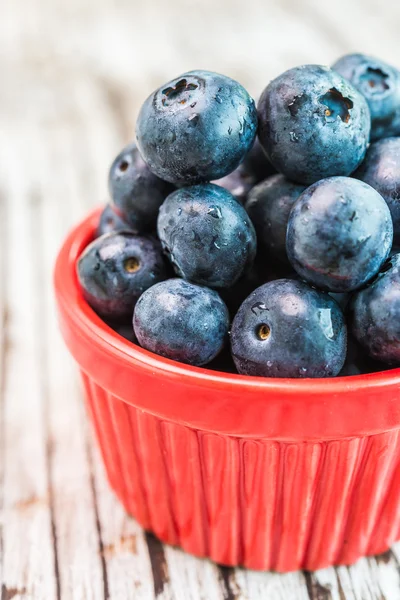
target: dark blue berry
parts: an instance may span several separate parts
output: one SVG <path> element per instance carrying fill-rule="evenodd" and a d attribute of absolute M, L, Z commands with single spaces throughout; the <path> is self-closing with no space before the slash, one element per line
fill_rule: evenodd
<path fill-rule="evenodd" d="M 400 71 L 381 60 L 362 54 L 349 54 L 338 60 L 332 68 L 353 84 L 366 99 L 370 110 L 372 122 L 371 135 L 372 140 L 393 136 L 400 135 Z"/>
<path fill-rule="evenodd" d="M 364 348 L 359 344 L 350 331 L 348 331 L 347 350 L 347 354 L 345 363 L 339 375 L 340 376 L 352 376 L 377 372 L 383 371 L 389 368 L 383 363 L 376 360 L 369 356 Z"/>
<path fill-rule="evenodd" d="M 153 172 L 161 178 L 176 184 L 191 184 L 218 179 L 233 171 L 240 163 L 253 144 L 257 128 L 257 115 L 254 102 L 243 87 L 237 82 L 225 76 L 206 71 L 193 71 L 184 74 L 160 87 L 143 104 L 136 125 L 137 142 L 142 156 Z"/>
<path fill-rule="evenodd" d="M 378 276 L 365 288 L 354 294 L 350 307 L 350 323 L 353 334 L 358 341 L 366 350 L 371 357 L 384 362 L 396 364 L 400 363 L 400 253 L 391 257 L 382 268 Z"/>
<path fill-rule="evenodd" d="M 288 263 L 286 252 L 286 232 L 289 215 L 292 207 L 306 187 L 287 180 L 281 175 L 274 175 L 253 188 L 249 195 L 245 207 L 252 221 L 256 231 L 259 250 L 268 257 L 277 259 L 283 263 Z"/>
<path fill-rule="evenodd" d="M 248 153 L 243 161 L 234 171 L 222 178 L 212 182 L 223 187 L 232 193 L 233 196 L 243 204 L 245 203 L 249 193 L 255 185 L 276 172 L 274 168 L 268 160 L 257 138 L 252 148 Z"/>
<path fill-rule="evenodd" d="M 301 183 L 308 184 L 330 176 L 340 175 L 349 176 L 358 166 L 364 158 L 370 134 L 370 114 L 365 98 L 348 82 L 337 73 L 326 67 L 315 65 L 307 65 L 292 69 L 284 73 L 271 82 L 264 91 L 258 103 L 259 133 L 260 141 L 273 165 L 288 178 Z"/>
<path fill-rule="evenodd" d="M 257 183 L 276 173 L 276 170 L 267 157 L 264 150 L 259 141 L 258 137 L 257 137 L 252 147 L 243 160 L 243 164 L 247 172 L 251 173 L 255 179 Z"/>
<path fill-rule="evenodd" d="M 394 244 L 400 244 L 400 138 L 389 138 L 381 140 L 370 145 L 365 158 L 359 169 L 355 172 L 354 176 L 368 184 L 378 191 L 386 201 L 389 207 L 393 221 L 394 239 Z"/>
<path fill-rule="evenodd" d="M 122 322 L 110 320 L 106 321 L 107 325 L 122 337 L 131 342 L 132 343 L 137 344 L 137 339 L 133 329 L 132 320 L 131 317 L 128 322 Z"/>
<path fill-rule="evenodd" d="M 265 284 L 255 290 L 243 303 L 233 321 L 231 333 L 231 349 L 234 361 L 239 372 L 247 375 L 273 377 L 291 377 L 295 378 L 336 376 L 342 368 L 346 357 L 346 342 L 347 334 L 344 316 L 339 306 L 328 294 L 318 291 L 299 281 L 282 279 Z"/>
<path fill-rule="evenodd" d="M 361 287 L 377 273 L 390 252 L 393 235 L 393 227 L 389 209 L 381 195 L 368 185 L 355 179 L 343 177 L 333 177 L 318 182 L 306 189 L 293 207 L 289 217 L 287 233 L 287 250 L 288 258 L 299 275 L 310 283 L 331 292 L 348 292 Z"/>
<path fill-rule="evenodd" d="M 136 304 L 133 321 L 135 333 L 141 346 L 155 353 L 177 361 L 199 366 L 206 364 L 216 357 L 223 347 L 229 329 L 229 312 L 217 292 L 204 287 L 198 286 L 180 279 L 171 279 L 153 286 L 144 293 Z"/>
<path fill-rule="evenodd" d="M 135 144 L 130 144 L 124 148 L 112 163 L 109 173 L 109 189 L 114 210 L 130 227 L 136 233 L 148 232 L 155 229 L 159 208 L 167 195 L 173 190 L 173 186 L 155 176 L 150 170 L 141 157 Z"/>
<path fill-rule="evenodd" d="M 241 277 L 237 280 L 235 284 L 230 287 L 223 289 L 221 289 L 219 293 L 226 304 L 232 317 L 234 316 L 242 303 L 256 288 L 274 278 L 273 270 L 268 268 L 263 261 L 258 260 L 258 255 L 252 265 L 247 268 Z"/>
<path fill-rule="evenodd" d="M 130 230 L 129 225 L 114 211 L 112 207 L 108 204 L 104 209 L 101 214 L 97 231 L 96 235 L 99 237 L 102 235 L 118 231 Z"/>
<path fill-rule="evenodd" d="M 246 169 L 244 163 L 241 163 L 234 171 L 222 178 L 214 181 L 213 183 L 226 189 L 243 205 L 245 202 L 250 191 L 256 183 L 256 177 Z"/>
<path fill-rule="evenodd" d="M 111 319 L 122 319 L 131 316 L 136 302 L 139 297 L 146 289 L 167 277 L 167 269 L 159 243 L 151 238 L 141 237 L 129 232 L 115 232 L 98 238 L 87 247 L 79 258 L 77 265 L 77 273 L 84 297 L 90 305 L 100 316 Z"/>
<path fill-rule="evenodd" d="M 233 374 L 237 374 L 238 372 L 235 365 L 229 347 L 224 347 L 217 357 L 205 366 L 207 369 L 215 371 L 229 373 Z"/>
<path fill-rule="evenodd" d="M 234 316 L 243 302 L 255 289 L 268 282 L 278 279 L 293 279 L 300 280 L 299 276 L 290 264 L 276 262 L 266 260 L 262 253 L 258 253 L 255 260 L 251 266 L 247 268 L 242 276 L 233 286 L 220 290 L 220 294 L 227 306 L 232 317 Z"/>
<path fill-rule="evenodd" d="M 234 284 L 252 263 L 256 252 L 256 235 L 252 224 L 243 206 L 225 189 L 213 184 L 203 184 L 195 186 L 182 188 L 172 193 L 165 201 L 160 210 L 158 221 L 158 234 L 165 251 L 178 274 L 189 281 L 215 288 L 226 288 Z"/>
<path fill-rule="evenodd" d="M 341 293 L 329 292 L 329 294 L 339 305 L 341 307 L 343 311 L 345 311 L 349 302 L 351 297 L 351 293 Z"/>

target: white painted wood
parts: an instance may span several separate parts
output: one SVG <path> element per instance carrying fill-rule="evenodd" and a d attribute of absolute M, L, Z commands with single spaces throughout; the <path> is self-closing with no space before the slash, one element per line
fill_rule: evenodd
<path fill-rule="evenodd" d="M 396 600 L 399 596 L 398 580 L 392 588 L 392 586 L 396 568 L 390 567 L 384 576 L 384 586 L 389 588 L 385 596 L 381 585 L 380 578 L 376 568 L 376 563 L 374 559 L 369 559 L 365 558 L 360 560 L 354 565 L 350 567 L 341 567 L 337 569 L 337 575 L 344 597 L 348 597 L 355 600 L 382 600 L 382 598 L 388 598 L 391 600 Z M 393 569 L 393 573 L 389 572 Z"/>
<path fill-rule="evenodd" d="M 332 600 L 343 600 L 343 592 L 338 578 L 337 573 L 334 569 L 329 568 L 327 569 L 322 569 L 314 573 L 313 577 L 316 582 L 324 588 L 330 592 Z M 354 596 L 350 588 L 348 592 L 344 597 L 348 600 L 354 600 Z"/>
<path fill-rule="evenodd" d="M 35 275 L 31 257 L 34 250 L 34 234 L 30 217 L 30 182 L 20 175 L 19 165 L 24 139 L 12 137 L 12 133 L 2 120 L 0 128 L 2 133 L 0 142 L 1 162 L 5 171 L 5 178 L 2 183 L 6 199 L 7 229 L 7 286 L 6 299 L 8 307 L 6 371 L 3 384 L 4 455 L 2 461 L 4 465 L 3 510 L 1 516 L 4 554 L 3 561 L 3 589 L 5 598 L 19 595 L 40 600 L 56 597 L 56 584 L 54 572 L 54 554 L 49 503 L 47 463 L 47 443 L 39 359 L 37 351 L 37 339 L 40 334 L 39 308 L 33 292 Z"/>
<path fill-rule="evenodd" d="M 185 70 L 200 67 L 224 72 L 241 80 L 256 97 L 270 78 L 284 69 L 305 62 L 331 63 L 339 54 L 358 49 L 377 54 L 400 65 L 398 38 L 400 4 L 369 0 L 337 0 L 334 5 L 324 5 L 318 0 L 282 0 L 278 3 L 259 0 L 219 2 L 205 0 L 146 3 L 105 0 L 6 0 L 0 9 L 0 70 L 2 77 L 0 104 L 0 283 L 1 344 L 6 356 L 0 363 L 0 567 L 1 600 L 57 600 L 58 591 L 61 600 L 155 600 L 154 578 L 158 580 L 157 600 L 400 600 L 400 543 L 384 558 L 360 560 L 354 567 L 322 570 L 312 575 L 299 573 L 283 575 L 221 569 L 211 563 L 188 556 L 178 549 L 153 545 L 135 521 L 127 517 L 108 487 L 84 414 L 75 368 L 57 332 L 52 294 L 51 274 L 55 253 L 68 228 L 91 207 L 107 200 L 107 168 L 122 144 L 133 138 L 134 123 L 141 102 L 157 84 Z M 159 563 L 150 560 L 149 550 L 159 553 Z"/>
<path fill-rule="evenodd" d="M 169 575 L 174 600 L 223 600 L 224 585 L 221 581 L 220 571 L 214 564 L 207 560 L 202 560 L 186 554 L 180 550 L 170 547 L 165 547 L 165 554 Z M 237 596 L 238 600 L 242 600 L 240 596 Z"/>
<path fill-rule="evenodd" d="M 282 575 L 274 573 L 245 572 L 247 592 L 249 599 L 260 599 L 268 598 L 268 600 L 300 600 L 308 600 L 309 596 L 307 590 L 306 582 L 302 573 L 291 573 Z"/>
<path fill-rule="evenodd" d="M 400 566 L 400 542 L 396 542 L 396 543 L 392 545 L 391 552 L 397 561 L 397 562 Z"/>
<path fill-rule="evenodd" d="M 385 556 L 385 560 L 380 560 L 370 559 L 370 568 L 372 575 L 372 577 L 378 581 L 382 596 L 385 598 L 390 598 L 393 600 L 400 600 L 400 580 L 399 565 L 394 555 L 390 554 Z"/>
<path fill-rule="evenodd" d="M 100 460 L 99 453 L 92 443 L 91 431 L 87 431 L 91 444 L 91 459 L 94 465 L 95 485 L 101 529 L 102 543 L 102 549 L 107 575 L 107 585 L 110 597 L 114 600 L 152 600 L 155 596 L 151 566 L 144 532 L 134 520 L 127 516 L 110 489 Z M 164 594 L 165 600 L 172 597 Z"/>
<path fill-rule="evenodd" d="M 103 576 L 92 486 L 84 429 L 84 416 L 75 367 L 72 363 L 60 338 L 56 321 L 51 286 L 46 283 L 51 281 L 54 257 L 58 250 L 60 234 L 73 223 L 74 213 L 70 208 L 71 189 L 74 182 L 72 175 L 55 166 L 59 178 L 58 203 L 53 202 L 53 195 L 44 182 L 41 189 L 42 199 L 36 220 L 39 231 L 48 233 L 39 237 L 41 262 L 43 273 L 42 311 L 48 316 L 42 338 L 43 350 L 44 372 L 47 382 L 49 435 L 52 442 L 51 467 L 52 491 L 54 510 L 54 523 L 57 534 L 57 548 L 61 594 L 62 598 L 94 600 L 103 596 Z M 52 162 L 57 154 L 53 147 L 53 136 L 46 136 L 45 152 L 43 158 L 46 163 Z M 63 148 L 67 157 L 72 144 L 65 138 Z M 66 160 L 61 158 L 60 165 Z"/>

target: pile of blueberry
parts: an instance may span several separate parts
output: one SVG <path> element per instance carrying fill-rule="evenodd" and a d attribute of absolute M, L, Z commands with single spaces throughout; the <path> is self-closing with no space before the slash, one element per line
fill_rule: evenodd
<path fill-rule="evenodd" d="M 400 72 L 384 62 L 358 53 L 343 57 L 330 68 L 316 65 L 299 66 L 283 73 L 265 87 L 257 106 L 241 84 L 223 75 L 205 71 L 191 71 L 161 86 L 144 102 L 137 121 L 136 140 L 116 157 L 109 172 L 110 203 L 101 215 L 96 239 L 84 250 L 77 264 L 78 277 L 86 301 L 108 324 L 126 338 L 152 352 L 188 364 L 256 376 L 277 377 L 324 377 L 376 371 L 400 364 L 400 257 L 394 244 L 400 244 Z"/>

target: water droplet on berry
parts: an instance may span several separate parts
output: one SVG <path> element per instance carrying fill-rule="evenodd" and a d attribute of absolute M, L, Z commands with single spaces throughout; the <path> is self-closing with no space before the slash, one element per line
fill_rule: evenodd
<path fill-rule="evenodd" d="M 218 219 L 222 217 L 222 213 L 219 207 L 215 206 L 210 206 L 210 207 L 207 212 L 211 217 Z"/>

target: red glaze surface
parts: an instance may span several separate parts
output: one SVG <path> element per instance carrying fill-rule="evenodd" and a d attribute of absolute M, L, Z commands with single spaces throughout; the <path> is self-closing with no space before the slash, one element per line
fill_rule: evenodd
<path fill-rule="evenodd" d="M 81 296 L 75 271 L 77 257 L 93 236 L 100 212 L 96 211 L 73 230 L 60 251 L 55 269 L 55 285 L 60 324 L 64 338 L 82 373 L 89 412 L 95 429 L 110 483 L 127 510 L 143 525 L 168 543 L 181 545 L 187 551 L 226 564 L 283 571 L 305 568 L 312 570 L 334 564 L 350 564 L 362 555 L 383 552 L 400 534 L 400 369 L 361 376 L 316 380 L 262 379 L 222 373 L 183 365 L 154 355 L 124 340 L 97 317 Z"/>

